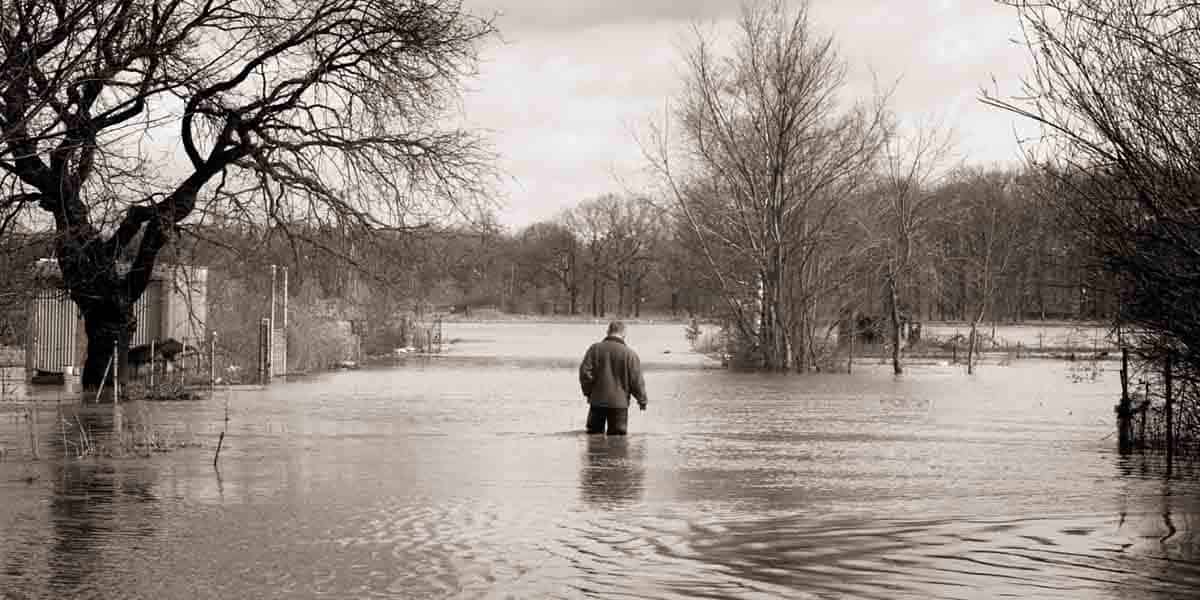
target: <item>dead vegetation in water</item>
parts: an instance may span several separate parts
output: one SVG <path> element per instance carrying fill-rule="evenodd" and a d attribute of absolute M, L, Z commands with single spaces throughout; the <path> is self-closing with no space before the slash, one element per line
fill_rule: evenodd
<path fill-rule="evenodd" d="M 88 458 L 145 458 L 158 454 L 186 448 L 200 448 L 204 445 L 194 439 L 181 439 L 174 430 L 145 422 L 119 423 L 109 431 L 99 431 L 79 418 L 78 414 L 71 416 L 60 413 L 58 420 L 60 439 L 65 455 L 79 459 Z"/>
<path fill-rule="evenodd" d="M 123 400 L 128 401 L 144 400 L 151 401 L 185 401 L 207 399 L 210 395 L 208 382 L 199 383 L 190 379 L 179 378 L 156 381 L 152 384 L 147 381 L 137 381 L 127 384 L 123 392 Z"/>
<path fill-rule="evenodd" d="M 75 404 L 51 406 L 27 402 L 4 415 L 4 420 L 16 427 L 15 436 L 6 444 L 0 444 L 0 462 L 15 460 L 41 460 L 48 447 L 61 449 L 62 457 L 79 459 L 92 458 L 143 458 L 180 449 L 205 447 L 194 435 L 182 434 L 172 428 L 156 423 L 144 408 L 131 409 L 125 414 L 126 407 L 121 407 L 114 413 L 111 405 L 103 406 L 103 413 L 96 412 L 96 406 Z M 48 428 L 45 418 L 54 415 Z"/>

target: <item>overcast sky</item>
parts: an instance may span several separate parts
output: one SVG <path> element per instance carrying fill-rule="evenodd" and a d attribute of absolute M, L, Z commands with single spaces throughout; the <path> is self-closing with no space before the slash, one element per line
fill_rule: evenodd
<path fill-rule="evenodd" d="M 679 89 L 682 54 L 690 44 L 692 23 L 730 34 L 740 4 L 736 0 L 464 0 L 468 9 L 479 14 L 497 14 L 501 38 L 484 47 L 480 77 L 470 82 L 464 106 L 470 124 L 488 130 L 503 169 L 501 223 L 514 227 L 549 218 L 587 198 L 622 189 L 622 182 L 636 186 L 646 167 L 632 132 L 661 116 Z M 978 103 L 980 88 L 997 89 L 1003 97 L 1018 95 L 1027 59 L 1025 50 L 1012 42 L 1020 34 L 1012 10 L 988 0 L 812 0 L 810 17 L 817 29 L 834 34 L 842 54 L 850 66 L 850 87 L 870 90 L 872 69 L 884 81 L 900 80 L 892 105 L 903 120 L 916 121 L 938 114 L 957 131 L 956 147 L 963 160 L 977 164 L 1014 163 L 1019 157 L 1018 136 L 1030 137 L 1036 130 L 1013 117 Z"/>

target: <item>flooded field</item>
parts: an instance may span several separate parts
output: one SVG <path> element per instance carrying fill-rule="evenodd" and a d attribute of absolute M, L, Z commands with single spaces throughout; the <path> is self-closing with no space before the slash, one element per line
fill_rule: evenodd
<path fill-rule="evenodd" d="M 915 365 L 899 380 L 878 364 L 857 365 L 854 375 L 762 376 L 729 373 L 688 352 L 681 324 L 632 326 L 629 341 L 646 362 L 650 409 L 632 415 L 627 439 L 583 435 L 585 410 L 573 367 L 603 325 L 521 324 L 447 324 L 445 336 L 458 339 L 447 356 L 278 384 L 266 390 L 221 391 L 210 401 L 124 406 L 128 420 L 149 423 L 196 444 L 146 459 L 64 459 L 54 399 L 45 397 L 38 425 L 42 460 L 33 462 L 22 449 L 28 432 L 12 410 L 0 409 L 0 445 L 12 449 L 0 464 L 0 598 L 997 598 L 1184 598 L 1200 584 L 1200 483 L 1190 470 L 1167 481 L 1157 460 L 1117 456 L 1112 436 L 1116 373 L 1081 378 L 1067 363 L 1021 360 L 966 376 L 961 366 Z M 231 418 L 218 469 L 211 459 L 228 400 Z M 87 417 L 101 430 L 112 407 Z"/>

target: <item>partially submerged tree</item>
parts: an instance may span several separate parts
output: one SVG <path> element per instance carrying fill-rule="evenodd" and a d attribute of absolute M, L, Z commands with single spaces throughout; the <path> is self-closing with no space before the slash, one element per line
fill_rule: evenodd
<path fill-rule="evenodd" d="M 258 224 L 321 220 L 346 223 L 361 231 L 378 227 L 406 228 L 416 216 L 463 201 L 479 190 L 488 157 L 472 134 L 447 127 L 442 114 L 457 92 L 459 80 L 473 69 L 477 42 L 492 32 L 491 23 L 463 12 L 458 0 L 0 0 L 0 173 L 17 184 L 2 206 L 39 207 L 55 223 L 57 257 L 68 292 L 82 313 L 89 345 L 81 381 L 86 388 L 100 385 L 114 346 L 125 349 L 135 324 L 131 308 L 147 287 L 162 249 L 191 215 L 219 215 Z M 182 164 L 155 162 L 154 146 L 181 154 Z"/>
<path fill-rule="evenodd" d="M 665 129 L 659 131 L 649 157 L 665 179 L 680 213 L 695 233 L 700 252 L 717 280 L 738 335 L 750 349 L 755 365 L 766 370 L 807 369 L 829 277 L 839 275 L 830 266 L 828 253 L 847 201 L 866 180 L 886 134 L 882 103 L 846 106 L 841 97 L 847 69 L 830 37 L 816 33 L 809 21 L 806 1 L 792 11 L 787 2 L 776 0 L 744 6 L 738 25 L 738 36 L 731 56 L 721 56 L 712 42 L 699 35 L 695 46 L 686 59 L 685 89 L 676 113 L 681 139 L 668 140 Z M 680 146 L 679 160 L 674 160 L 675 142 Z"/>
<path fill-rule="evenodd" d="M 935 125 L 919 126 L 889 136 L 882 153 L 880 181 L 874 213 L 864 223 L 868 229 L 868 243 L 873 245 L 884 286 L 886 305 L 890 326 L 893 372 L 898 375 L 903 371 L 900 358 L 902 344 L 901 333 L 902 320 L 901 307 L 910 303 L 906 297 L 911 279 L 918 270 L 936 268 L 937 249 L 930 238 L 935 223 L 944 214 L 932 190 L 943 173 L 952 147 L 949 131 Z"/>
<path fill-rule="evenodd" d="M 984 102 L 1041 123 L 1045 132 L 1045 158 L 1038 162 L 1047 176 L 1058 184 L 1053 197 L 1062 204 L 1083 242 L 1096 252 L 1104 268 L 1117 276 L 1121 294 L 1117 324 L 1144 334 L 1124 339 L 1141 341 L 1143 354 L 1154 359 L 1172 351 L 1186 379 L 1200 378 L 1200 234 L 1200 122 L 1200 10 L 1194 2 L 1179 0 L 1048 0 L 1037 2 L 1004 0 L 1020 17 L 1033 65 L 1024 100 L 1008 100 L 985 94 Z"/>
<path fill-rule="evenodd" d="M 941 191 L 940 207 L 947 219 L 942 223 L 941 239 L 945 242 L 944 259 L 961 277 L 969 327 L 967 365 L 968 373 L 973 373 L 980 340 L 979 327 L 992 312 L 997 288 L 1010 277 L 1015 259 L 1032 240 L 1021 230 L 1023 199 L 1030 191 L 1017 172 L 962 168 L 953 173 Z"/>

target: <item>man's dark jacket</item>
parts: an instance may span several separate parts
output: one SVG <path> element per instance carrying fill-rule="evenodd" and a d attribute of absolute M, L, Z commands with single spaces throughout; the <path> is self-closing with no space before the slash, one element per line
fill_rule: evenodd
<path fill-rule="evenodd" d="M 585 355 L 579 369 L 579 374 L 582 391 L 592 406 L 612 408 L 628 408 L 630 395 L 635 396 L 642 405 L 647 402 L 643 377 L 639 358 L 635 352 L 627 346 L 621 338 L 614 336 L 608 336 L 602 341 L 591 345 Z"/>

